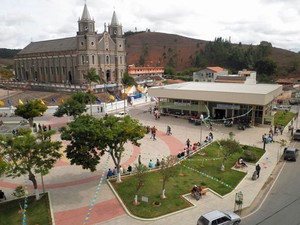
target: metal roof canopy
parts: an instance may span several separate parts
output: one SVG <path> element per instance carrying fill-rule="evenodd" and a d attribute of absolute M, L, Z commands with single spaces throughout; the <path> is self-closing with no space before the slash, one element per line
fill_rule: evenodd
<path fill-rule="evenodd" d="M 282 93 L 282 85 L 272 84 L 247 84 L 225 83 L 203 82 L 185 82 L 185 83 L 166 85 L 167 86 L 154 87 L 149 89 L 148 92 L 150 96 L 161 98 L 180 99 L 203 101 L 214 102 L 223 102 L 236 104 L 259 105 L 263 106 L 268 104 L 272 101 L 278 96 Z"/>

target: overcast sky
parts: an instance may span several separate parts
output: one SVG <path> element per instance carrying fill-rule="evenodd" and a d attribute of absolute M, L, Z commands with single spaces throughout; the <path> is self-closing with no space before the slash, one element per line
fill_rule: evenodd
<path fill-rule="evenodd" d="M 188 0 L 182 1 L 174 0 L 88 0 L 86 1 L 90 14 L 94 19 L 98 33 L 102 33 L 104 29 L 104 23 L 110 23 L 113 11 L 115 9 L 119 21 L 123 26 L 123 32 L 137 30 L 143 30 L 150 29 L 151 31 L 176 34 L 197 39 L 212 41 L 217 37 L 230 38 L 233 43 L 251 44 L 256 45 L 263 41 L 271 42 L 273 46 L 299 52 L 300 48 L 300 0 L 210 0 L 206 1 L 196 0 Z M 75 36 L 78 28 L 77 22 L 83 11 L 84 0 L 1 0 L 0 15 L 0 48 L 23 48 L 31 42 Z"/>

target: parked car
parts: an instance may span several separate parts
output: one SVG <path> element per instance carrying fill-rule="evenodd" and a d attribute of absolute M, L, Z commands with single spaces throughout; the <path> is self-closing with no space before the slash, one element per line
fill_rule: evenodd
<path fill-rule="evenodd" d="M 285 148 L 284 151 L 283 156 L 285 161 L 286 160 L 296 161 L 296 159 L 298 156 L 298 154 L 299 150 L 295 148 Z"/>
<path fill-rule="evenodd" d="M 290 99 L 289 102 L 290 105 L 298 105 L 299 104 L 299 100 L 297 99 Z"/>
<path fill-rule="evenodd" d="M 294 132 L 293 137 L 294 140 L 300 140 L 300 129 L 296 129 Z"/>
<path fill-rule="evenodd" d="M 241 221 L 241 220 L 240 216 L 232 212 L 215 210 L 201 216 L 198 220 L 197 225 L 238 225 Z"/>
<path fill-rule="evenodd" d="M 278 111 L 290 111 L 291 107 L 292 106 L 286 105 L 280 105 L 279 106 L 275 106 L 271 109 L 273 110 Z"/>
<path fill-rule="evenodd" d="M 120 112 L 114 115 L 116 117 L 124 117 L 130 114 L 127 113 L 129 112 L 123 112 L 125 111 L 121 112 Z"/>

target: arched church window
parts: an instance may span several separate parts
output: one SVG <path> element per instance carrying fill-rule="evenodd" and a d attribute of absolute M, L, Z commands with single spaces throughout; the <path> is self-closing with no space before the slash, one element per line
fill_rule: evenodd
<path fill-rule="evenodd" d="M 109 64 L 109 56 L 106 56 L 106 64 Z"/>

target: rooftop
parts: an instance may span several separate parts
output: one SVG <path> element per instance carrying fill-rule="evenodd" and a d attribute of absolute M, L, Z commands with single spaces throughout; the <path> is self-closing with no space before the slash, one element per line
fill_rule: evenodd
<path fill-rule="evenodd" d="M 273 91 L 280 87 L 281 87 L 281 85 L 275 84 L 254 84 L 256 85 L 250 84 L 223 83 L 207 82 L 185 82 L 183 83 L 173 84 L 160 87 L 153 87 L 156 88 L 169 90 L 188 91 L 198 91 L 217 92 L 238 93 L 260 94 L 268 94 L 268 93 Z"/>

